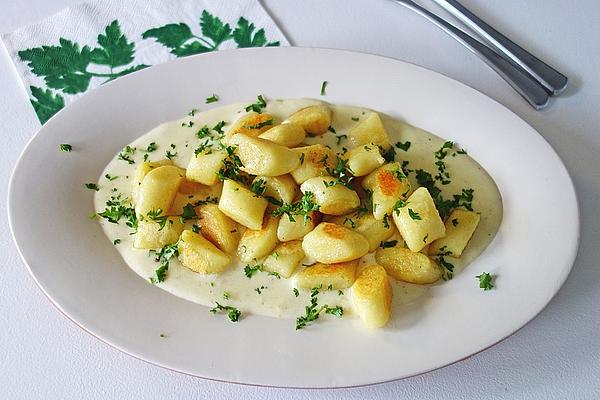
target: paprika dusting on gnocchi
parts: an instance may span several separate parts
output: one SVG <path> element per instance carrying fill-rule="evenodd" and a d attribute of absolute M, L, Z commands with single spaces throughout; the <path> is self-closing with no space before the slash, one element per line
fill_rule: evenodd
<path fill-rule="evenodd" d="M 234 322 L 252 314 L 294 319 L 297 330 L 321 320 L 359 318 L 369 328 L 394 327 L 395 316 L 401 315 L 403 306 L 426 296 L 430 284 L 453 284 L 449 281 L 488 246 L 498 229 L 502 216 L 501 198 L 493 179 L 461 147 L 392 117 L 365 108 L 330 104 L 312 99 L 268 100 L 260 96 L 253 102 L 223 106 L 204 111 L 191 110 L 185 118 L 160 125 L 122 149 L 102 172 L 95 198 L 96 215 L 109 239 L 132 270 L 149 282 L 177 296 L 211 307 L 210 312 L 224 315 Z"/>

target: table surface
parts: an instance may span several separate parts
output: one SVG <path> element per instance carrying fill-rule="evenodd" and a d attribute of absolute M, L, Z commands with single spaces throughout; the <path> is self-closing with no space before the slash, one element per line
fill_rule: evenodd
<path fill-rule="evenodd" d="M 264 4 L 294 45 L 351 49 L 403 59 L 440 72 L 474 87 L 507 106 L 538 130 L 562 158 L 573 178 L 578 192 L 582 221 L 580 250 L 572 272 L 564 286 L 543 312 L 520 331 L 491 349 L 448 367 L 413 378 L 369 387 L 328 391 L 269 389 L 213 382 L 168 371 L 128 356 L 99 341 L 76 326 L 57 311 L 36 286 L 19 257 L 8 231 L 5 200 L 8 180 L 16 159 L 39 125 L 4 50 L 0 47 L 0 144 L 4 154 L 0 161 L 0 199 L 0 249 L 4 271 L 0 291 L 2 360 L 0 364 L 0 397 L 8 399 L 37 398 L 59 399 L 176 398 L 266 398 L 273 399 L 353 398 L 470 399 L 516 398 L 523 399 L 600 399 L 600 248 L 598 239 L 600 232 L 600 164 L 596 155 L 600 153 L 600 113 L 597 108 L 600 103 L 600 48 L 597 41 L 600 36 L 600 3 L 596 0 L 579 0 L 566 7 L 564 0 L 529 1 L 509 0 L 462 0 L 464 4 L 497 28 L 570 76 L 570 86 L 564 95 L 546 111 L 534 112 L 502 80 L 477 58 L 428 22 L 388 0 L 304 0 L 264 0 Z M 7 32 L 50 15 L 77 1 L 73 0 L 2 0 L 0 31 Z"/>

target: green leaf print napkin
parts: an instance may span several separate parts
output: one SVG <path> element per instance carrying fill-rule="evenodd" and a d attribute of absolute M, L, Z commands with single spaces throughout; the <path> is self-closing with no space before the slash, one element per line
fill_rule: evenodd
<path fill-rule="evenodd" d="M 83 3 L 69 8 L 40 22 L 1 36 L 25 89 L 29 93 L 32 106 L 42 124 L 60 110 L 86 92 L 104 83 L 147 67 L 180 57 L 224 49 L 237 48 L 288 45 L 287 40 L 257 0 L 106 0 Z"/>

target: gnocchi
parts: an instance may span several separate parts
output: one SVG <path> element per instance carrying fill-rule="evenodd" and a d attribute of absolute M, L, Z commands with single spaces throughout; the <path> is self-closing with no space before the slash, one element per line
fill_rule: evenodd
<path fill-rule="evenodd" d="M 242 163 L 241 170 L 253 175 L 277 176 L 289 173 L 295 169 L 300 165 L 300 159 L 298 154 L 286 147 L 265 139 L 255 138 L 241 134 L 236 134 L 229 141 L 230 145 L 237 146 L 237 154 Z"/>
<path fill-rule="evenodd" d="M 386 325 L 391 315 L 391 305 L 393 292 L 385 269 L 379 265 L 375 264 L 368 266 L 361 271 L 352 287 L 352 298 L 354 306 L 361 319 L 368 328 L 379 328 Z"/>
<path fill-rule="evenodd" d="M 322 222 L 312 231 L 304 236 L 302 246 L 305 253 L 312 258 L 322 263 L 338 263 L 357 259 L 367 254 L 369 249 L 369 242 L 364 236 L 352 230 L 339 225 L 326 222 Z"/>

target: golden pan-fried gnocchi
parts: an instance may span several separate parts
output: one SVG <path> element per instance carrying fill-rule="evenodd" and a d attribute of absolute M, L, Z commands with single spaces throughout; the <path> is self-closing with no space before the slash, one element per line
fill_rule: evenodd
<path fill-rule="evenodd" d="M 322 222 L 312 231 L 304 236 L 302 245 L 305 253 L 312 258 L 322 263 L 338 263 L 357 259 L 367 254 L 369 250 L 369 242 L 364 236 L 352 230 L 333 223 Z"/>
<path fill-rule="evenodd" d="M 184 230 L 178 243 L 178 257 L 182 265 L 196 272 L 206 274 L 216 274 L 225 271 L 231 262 L 230 256 L 220 250 L 213 244 L 201 235 L 190 230 Z"/>
<path fill-rule="evenodd" d="M 426 188 L 422 187 L 414 191 L 402 206 L 395 209 L 393 213 L 393 220 L 409 249 L 414 252 L 418 252 L 424 247 L 435 240 L 444 237 L 446 233 L 445 226 L 441 219 L 431 196 Z"/>
<path fill-rule="evenodd" d="M 294 123 L 302 127 L 305 132 L 311 135 L 322 135 L 327 131 L 331 124 L 332 113 L 330 108 L 324 105 L 314 105 L 301 109 L 297 111 L 289 117 L 288 122 Z"/>
<path fill-rule="evenodd" d="M 265 139 L 255 138 L 241 134 L 237 134 L 229 139 L 229 144 L 233 146 L 237 146 L 237 155 L 241 161 L 242 165 L 240 169 L 250 174 L 254 175 L 277 176 L 289 173 L 295 169 L 300 165 L 300 158 L 298 154 L 286 147 Z"/>
<path fill-rule="evenodd" d="M 429 250 L 429 254 L 438 255 L 449 255 L 453 257 L 460 257 L 463 251 L 467 245 L 479 223 L 481 217 L 478 213 L 457 208 L 449 215 L 445 223 L 446 235 L 443 237 L 432 242 Z"/>
<path fill-rule="evenodd" d="M 277 233 L 278 239 L 282 242 L 301 239 L 310 232 L 321 222 L 322 216 L 319 212 L 313 211 L 307 214 L 306 218 L 297 216 L 292 220 L 286 215 L 284 215 L 280 218 Z"/>
<path fill-rule="evenodd" d="M 372 214 L 364 213 L 355 213 L 337 217 L 331 220 L 330 222 L 345 226 L 363 235 L 369 241 L 369 252 L 372 252 L 379 247 L 381 243 L 389 238 L 393 235 L 395 230 L 390 218 L 390 222 L 376 220 Z"/>
<path fill-rule="evenodd" d="M 335 215 L 341 215 L 346 214 L 356 209 L 360 204 L 360 199 L 355 191 L 341 184 L 337 183 L 336 178 L 324 176 L 325 177 L 317 177 L 306 180 L 299 188 L 304 194 L 309 192 L 314 194 L 316 204 L 319 205 L 319 211 L 324 214 Z"/>
<path fill-rule="evenodd" d="M 410 283 L 421 284 L 425 284 L 434 283 L 442 277 L 444 271 L 436 262 L 423 253 L 417 252 L 413 252 L 409 249 L 397 246 L 377 249 L 375 257 L 378 264 L 384 267 L 389 275 L 396 279 Z"/>
<path fill-rule="evenodd" d="M 348 161 L 348 166 L 352 172 L 353 175 L 358 177 L 367 175 L 385 163 L 385 159 L 381 156 L 379 147 L 373 144 L 366 144 L 357 147 L 347 152 L 344 156 Z"/>
<path fill-rule="evenodd" d="M 221 211 L 235 221 L 247 228 L 257 230 L 261 228 L 265 211 L 268 205 L 268 201 L 262 197 L 258 196 L 243 185 L 230 179 L 224 180 L 221 196 L 219 200 L 218 206 Z"/>
<path fill-rule="evenodd" d="M 203 304 L 219 305 L 212 310 L 255 312 L 284 317 L 297 316 L 295 328 L 300 329 L 321 315 L 323 319 L 355 315 L 369 328 L 383 328 L 391 318 L 393 286 L 400 285 L 396 296 L 406 295 L 413 285 L 425 285 L 448 279 L 464 267 L 460 257 L 469 260 L 492 239 L 491 220 L 500 218 L 500 203 L 489 204 L 489 193 L 474 200 L 474 189 L 456 185 L 481 179 L 475 189 L 491 187 L 491 179 L 459 147 L 389 117 L 362 108 L 332 105 L 307 99 L 294 101 L 267 101 L 261 94 L 256 103 L 202 112 L 193 109 L 186 119 L 175 122 L 171 133 L 169 123 L 150 133 L 150 140 L 131 143 L 113 160 L 96 188 L 96 195 L 107 207 L 93 215 L 103 219 L 104 232 L 112 232 L 113 245 L 132 262 L 132 268 L 166 290 Z M 474 169 L 460 177 L 459 165 L 468 165 Z"/>
<path fill-rule="evenodd" d="M 245 262 L 248 262 L 259 259 L 271 253 L 278 244 L 277 233 L 278 222 L 279 218 L 268 215 L 259 230 L 255 230 L 249 229 L 244 232 L 238 244 L 237 253 L 241 260 Z"/>
<path fill-rule="evenodd" d="M 325 176 L 329 175 L 328 170 L 331 170 L 335 165 L 336 156 L 333 150 L 321 144 L 318 144 L 309 146 L 299 147 L 292 150 L 299 155 L 300 165 L 290 173 L 298 185 L 311 178 L 319 176 Z"/>
<path fill-rule="evenodd" d="M 141 163 L 136 169 L 132 179 L 133 185 L 131 195 L 133 203 L 134 205 L 137 201 L 137 195 L 143 179 L 149 171 L 157 167 L 167 165 L 173 165 L 173 162 L 170 160 L 162 160 L 155 162 L 149 162 L 145 161 Z"/>
<path fill-rule="evenodd" d="M 256 183 L 262 180 L 264 187 L 264 191 L 263 196 L 268 198 L 269 197 L 283 203 L 291 203 L 299 193 L 299 187 L 291 176 L 291 175 L 286 174 L 274 177 L 264 176 L 257 176 L 252 183 Z"/>
<path fill-rule="evenodd" d="M 198 225 L 199 225 L 203 236 L 217 246 L 221 250 L 229 254 L 233 254 L 236 250 L 241 236 L 237 223 L 223 213 L 216 204 L 205 204 L 195 208 L 195 212 L 198 219 Z"/>
<path fill-rule="evenodd" d="M 177 193 L 169 210 L 168 215 L 180 215 L 184 212 L 184 208 L 187 207 L 213 202 L 217 202 L 222 190 L 222 183 L 220 182 L 214 185 L 208 186 L 185 180 L 181 184 Z"/>
<path fill-rule="evenodd" d="M 160 209 L 163 213 L 170 209 L 172 203 L 176 195 L 180 184 L 184 178 L 181 169 L 175 166 L 166 165 L 164 166 L 159 166 L 149 171 L 144 177 L 138 191 L 135 210 L 138 215 L 146 215 L 150 212 L 158 212 Z"/>
<path fill-rule="evenodd" d="M 227 140 L 236 134 L 243 134 L 252 137 L 257 137 L 268 130 L 275 125 L 273 116 L 266 113 L 249 112 L 249 113 L 242 116 L 233 123 L 226 133 Z"/>
<path fill-rule="evenodd" d="M 300 125 L 293 123 L 284 123 L 273 127 L 262 133 L 259 137 L 290 148 L 300 145 L 306 139 L 306 133 Z"/>
<path fill-rule="evenodd" d="M 376 219 L 381 220 L 387 215 L 391 213 L 398 201 L 405 199 L 411 189 L 409 181 L 402 171 L 400 163 L 396 162 L 392 162 L 384 165 L 371 173 L 361 182 L 364 189 L 371 191 L 372 195 L 373 213 Z"/>
<path fill-rule="evenodd" d="M 140 249 L 160 249 L 166 245 L 176 243 L 178 240 L 184 228 L 184 226 L 179 217 L 167 217 L 163 226 L 155 221 L 146 219 L 138 221 L 138 225 L 137 230 L 134 236 L 134 247 Z"/>
<path fill-rule="evenodd" d="M 392 146 L 390 145 L 388 134 L 378 113 L 374 112 L 371 112 L 363 117 L 348 133 L 349 139 L 355 147 L 371 144 L 371 143 L 386 149 Z"/>
<path fill-rule="evenodd" d="M 275 273 L 284 278 L 289 278 L 297 267 L 298 267 L 305 256 L 302 246 L 302 241 L 297 240 L 280 243 L 265 260 L 263 264 L 263 270 L 268 272 Z"/>
<path fill-rule="evenodd" d="M 206 150 L 196 155 L 192 156 L 186 170 L 186 178 L 191 181 L 197 182 L 206 185 L 216 185 L 219 181 L 218 172 L 223 167 L 223 163 L 227 155 L 226 150 Z"/>
<path fill-rule="evenodd" d="M 391 315 L 391 307 L 393 292 L 385 269 L 381 265 L 374 264 L 366 267 L 361 271 L 352 287 L 352 298 L 354 307 L 361 319 L 368 328 L 379 328 L 385 326 Z"/>
<path fill-rule="evenodd" d="M 329 288 L 337 290 L 349 288 L 354 283 L 358 264 L 358 260 L 328 264 L 318 262 L 312 265 L 306 266 L 296 274 L 296 283 L 298 287 L 306 289 L 311 289 L 316 287 L 325 289 Z"/>

